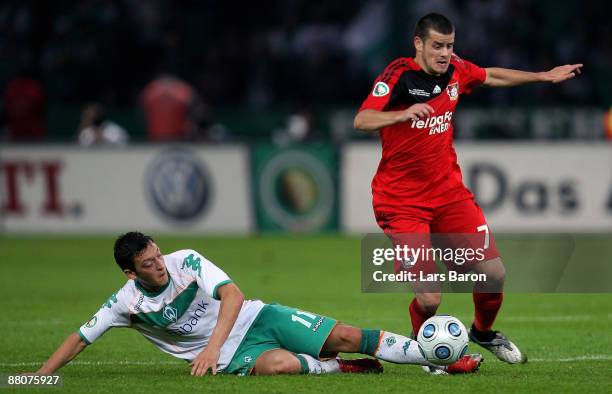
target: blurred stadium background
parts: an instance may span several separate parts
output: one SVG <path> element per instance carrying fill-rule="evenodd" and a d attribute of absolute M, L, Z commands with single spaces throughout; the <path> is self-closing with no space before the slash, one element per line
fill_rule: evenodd
<path fill-rule="evenodd" d="M 493 228 L 499 231 L 612 231 L 612 156 L 611 152 L 612 28 L 601 8 L 604 2 L 500 1 L 269 1 L 241 12 L 234 3 L 215 1 L 84 1 L 4 1 L 0 6 L 0 83 L 2 87 L 0 169 L 0 232 L 115 232 L 136 227 L 149 231 L 177 233 L 334 232 L 377 231 L 370 208 L 369 184 L 379 156 L 377 139 L 352 129 L 352 116 L 370 89 L 374 77 L 396 56 L 412 56 L 412 30 L 417 17 L 433 10 L 447 14 L 457 24 L 456 52 L 482 66 L 499 66 L 538 71 L 567 63 L 585 63 L 583 75 L 561 85 L 543 84 L 511 89 L 482 89 L 464 98 L 454 121 L 460 159 L 467 184 L 476 192 Z"/>

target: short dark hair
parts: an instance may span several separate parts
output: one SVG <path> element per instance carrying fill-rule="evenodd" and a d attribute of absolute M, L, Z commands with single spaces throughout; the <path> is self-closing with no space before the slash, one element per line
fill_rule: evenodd
<path fill-rule="evenodd" d="M 415 37 L 420 37 L 424 42 L 429 34 L 429 30 L 433 30 L 442 34 L 452 34 L 454 31 L 454 26 L 450 20 L 443 15 L 436 13 L 429 13 L 419 19 L 415 27 L 415 31 L 414 33 Z"/>
<path fill-rule="evenodd" d="M 114 257 L 116 262 L 122 270 L 128 270 L 135 271 L 134 258 L 140 254 L 146 249 L 150 242 L 154 242 L 153 238 L 139 232 L 128 232 L 118 237 L 114 245 Z"/>

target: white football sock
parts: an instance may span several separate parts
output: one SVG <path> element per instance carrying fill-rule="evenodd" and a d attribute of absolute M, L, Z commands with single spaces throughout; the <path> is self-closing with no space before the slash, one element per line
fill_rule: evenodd
<path fill-rule="evenodd" d="M 335 359 L 323 361 L 316 359 L 309 355 L 305 354 L 299 354 L 299 356 L 303 357 L 306 361 L 308 365 L 310 374 L 338 373 L 340 372 L 339 362 Z"/>
<path fill-rule="evenodd" d="M 419 348 L 418 342 L 404 336 L 387 332 L 382 332 L 382 337 L 378 347 L 374 355 L 376 358 L 393 363 L 406 364 L 431 365 L 425 358 L 422 352 Z"/>

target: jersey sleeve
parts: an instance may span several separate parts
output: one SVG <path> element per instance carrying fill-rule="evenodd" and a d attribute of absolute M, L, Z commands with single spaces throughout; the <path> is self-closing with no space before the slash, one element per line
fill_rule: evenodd
<path fill-rule="evenodd" d="M 408 67 L 408 63 L 404 58 L 400 58 L 388 65 L 382 73 L 375 80 L 372 90 L 359 109 L 359 111 L 367 109 L 373 109 L 379 111 L 385 110 L 392 97 L 396 97 L 401 94 L 402 85 L 398 83 L 402 74 Z"/>
<path fill-rule="evenodd" d="M 180 267 L 179 267 L 195 277 L 198 285 L 207 295 L 219 301 L 218 289 L 225 284 L 232 283 L 232 281 L 225 272 L 210 261 L 195 251 L 189 250 Z"/>
<path fill-rule="evenodd" d="M 108 329 L 115 327 L 128 327 L 130 323 L 128 308 L 123 297 L 123 293 L 121 290 L 117 293 L 112 295 L 108 300 L 89 321 L 85 323 L 78 329 L 78 333 L 81 338 L 87 345 L 91 344 L 105 333 Z"/>
<path fill-rule="evenodd" d="M 478 66 L 473 63 L 461 58 L 457 55 L 453 55 L 453 62 L 457 68 L 460 73 L 461 89 L 461 94 L 467 94 L 471 93 L 472 89 L 481 85 L 485 82 L 486 78 L 486 70 Z"/>

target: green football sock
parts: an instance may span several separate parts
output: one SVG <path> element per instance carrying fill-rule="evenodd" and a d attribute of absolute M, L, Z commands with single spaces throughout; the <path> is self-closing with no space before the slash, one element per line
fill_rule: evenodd
<path fill-rule="evenodd" d="M 304 356 L 300 355 L 301 354 L 296 354 L 296 356 L 298 359 L 300 363 L 300 374 L 309 374 L 310 370 L 308 363 Z"/>
<path fill-rule="evenodd" d="M 362 354 L 373 355 L 377 349 L 380 336 L 380 330 L 374 330 L 362 329 L 362 335 L 359 352 Z"/>

